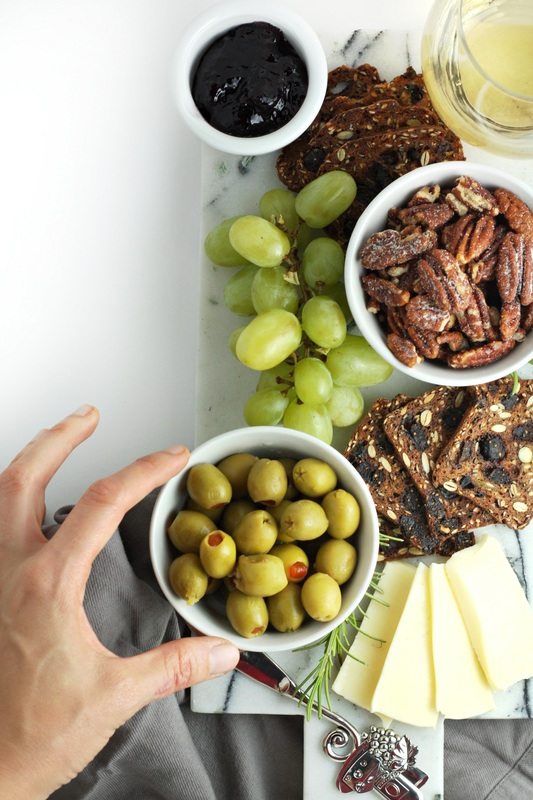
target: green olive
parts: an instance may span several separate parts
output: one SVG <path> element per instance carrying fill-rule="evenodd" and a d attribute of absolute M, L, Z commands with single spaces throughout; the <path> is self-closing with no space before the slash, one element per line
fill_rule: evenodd
<path fill-rule="evenodd" d="M 285 495 L 285 500 L 294 500 L 298 493 L 294 485 L 292 477 L 292 472 L 294 467 L 296 463 L 296 459 L 285 457 L 279 459 L 282 464 L 283 465 L 287 475 L 288 486 Z"/>
<path fill-rule="evenodd" d="M 317 553 L 314 565 L 316 571 L 330 575 L 339 585 L 344 584 L 352 575 L 355 569 L 357 558 L 357 550 L 348 542 L 341 539 L 329 539 L 321 545 Z"/>
<path fill-rule="evenodd" d="M 301 587 L 293 583 L 289 583 L 283 590 L 275 595 L 268 598 L 267 604 L 270 622 L 275 629 L 281 632 L 287 632 L 296 630 L 300 628 L 305 618 L 305 612 L 301 600 Z"/>
<path fill-rule="evenodd" d="M 320 572 L 316 572 L 308 578 L 303 584 L 301 598 L 303 606 L 307 613 L 314 619 L 318 621 L 325 622 L 331 620 L 337 616 L 340 610 L 342 601 L 342 597 L 340 588 L 336 581 L 328 575 Z"/>
<path fill-rule="evenodd" d="M 320 497 L 333 490 L 337 484 L 337 477 L 333 469 L 326 462 L 313 458 L 304 458 L 297 462 L 293 469 L 293 481 L 295 486 L 298 491 L 308 497 L 314 498 Z"/>
<path fill-rule="evenodd" d="M 236 560 L 236 547 L 233 538 L 223 531 L 217 530 L 206 535 L 200 545 L 199 555 L 203 567 L 206 573 L 211 577 L 220 579 L 229 575 L 233 570 Z"/>
<path fill-rule="evenodd" d="M 233 499 L 240 499 L 246 497 L 247 493 L 247 481 L 249 472 L 254 463 L 258 460 L 257 456 L 247 453 L 236 453 L 225 458 L 217 464 L 218 469 L 228 478 L 232 488 L 232 495 Z"/>
<path fill-rule="evenodd" d="M 257 460 L 250 470 L 247 483 L 248 492 L 252 500 L 257 503 L 268 506 L 276 506 L 280 504 L 286 494 L 288 482 L 286 473 L 284 468 L 280 461 L 263 458 Z"/>
<path fill-rule="evenodd" d="M 222 507 L 226 505 L 230 502 L 232 495 L 231 484 L 225 475 L 214 465 L 205 463 L 193 466 L 189 471 L 187 478 L 187 490 L 191 498 L 204 507 L 209 509 Z"/>
<path fill-rule="evenodd" d="M 185 509 L 188 510 L 198 511 L 199 512 L 210 518 L 213 522 L 218 523 L 221 517 L 224 510 L 224 507 L 209 509 L 205 508 L 199 504 L 189 497 L 185 505 Z"/>
<path fill-rule="evenodd" d="M 262 597 L 255 597 L 244 594 L 240 591 L 234 590 L 228 596 L 226 602 L 226 614 L 229 621 L 235 631 L 245 638 L 252 638 L 263 634 L 267 627 L 269 619 L 266 603 Z"/>
<path fill-rule="evenodd" d="M 317 538 L 325 532 L 328 526 L 328 521 L 325 513 L 322 507 L 315 501 L 306 499 L 302 499 L 293 502 L 288 505 L 281 516 L 280 527 L 280 533 L 285 534 L 297 540 L 309 540 Z"/>
<path fill-rule="evenodd" d="M 327 494 L 322 501 L 322 506 L 328 519 L 328 532 L 330 536 L 336 539 L 345 539 L 351 536 L 357 530 L 360 519 L 360 511 L 358 502 L 351 494 L 342 489 L 338 489 Z"/>
<path fill-rule="evenodd" d="M 276 522 L 272 515 L 264 510 L 254 510 L 244 516 L 232 532 L 239 553 L 247 555 L 265 553 L 269 552 L 277 539 L 278 529 Z"/>
<path fill-rule="evenodd" d="M 199 556 L 195 553 L 187 553 L 176 558 L 171 564 L 169 571 L 169 580 L 173 590 L 190 605 L 197 603 L 206 593 L 208 584 L 208 577 L 201 565 Z"/>
<path fill-rule="evenodd" d="M 231 534 L 235 528 L 244 516 L 256 508 L 254 504 L 250 501 L 245 499 L 231 502 L 224 509 L 221 520 L 221 528 Z"/>
<path fill-rule="evenodd" d="M 308 573 L 309 561 L 308 557 L 304 550 L 295 544 L 290 543 L 276 544 L 270 552 L 282 560 L 289 583 L 293 582 L 298 583 L 304 580 Z"/>
<path fill-rule="evenodd" d="M 264 597 L 274 595 L 283 589 L 288 583 L 284 568 L 283 563 L 278 557 L 268 554 L 258 554 L 254 555 L 241 555 L 238 559 L 234 580 L 237 589 L 247 595 Z"/>
<path fill-rule="evenodd" d="M 214 522 L 205 515 L 197 511 L 185 510 L 181 510 L 178 514 L 168 529 L 168 534 L 171 541 L 174 546 L 183 553 L 189 553 L 193 552 L 198 553 L 201 541 L 208 533 L 216 529 Z"/>

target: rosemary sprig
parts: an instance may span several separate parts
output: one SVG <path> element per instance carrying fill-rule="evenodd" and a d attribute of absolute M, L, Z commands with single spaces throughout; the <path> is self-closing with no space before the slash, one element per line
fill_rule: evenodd
<path fill-rule="evenodd" d="M 360 663 L 365 663 L 350 654 L 349 650 L 351 643 L 350 633 L 352 629 L 356 632 L 376 641 L 384 641 L 360 629 L 362 621 L 367 615 L 359 605 L 354 613 L 353 612 L 334 629 L 315 645 L 299 648 L 303 650 L 323 646 L 323 651 L 317 663 L 298 685 L 297 689 L 301 696 L 300 703 L 305 703 L 307 721 L 311 718 L 315 706 L 319 718 L 321 718 L 325 700 L 327 707 L 331 708 L 330 690 L 333 669 L 341 657 L 346 656 L 352 658 Z M 368 586 L 373 592 L 366 592 L 365 596 L 385 606 L 389 605 L 375 595 L 384 592 L 379 586 L 381 572 L 376 570 Z"/>

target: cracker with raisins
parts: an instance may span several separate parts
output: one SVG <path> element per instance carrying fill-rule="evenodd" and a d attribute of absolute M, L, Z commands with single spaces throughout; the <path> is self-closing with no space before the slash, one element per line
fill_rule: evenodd
<path fill-rule="evenodd" d="M 466 412 L 454 435 L 437 460 L 432 478 L 437 484 L 449 486 L 490 513 L 496 522 L 516 528 L 523 528 L 533 519 L 533 381 L 522 379 L 513 394 L 513 379 L 510 377 L 474 388 L 474 403 Z"/>
<path fill-rule="evenodd" d="M 442 551 L 444 540 L 454 535 L 490 524 L 494 521 L 489 513 L 457 492 L 453 483 L 435 487 L 431 479 L 431 474 L 441 452 L 452 437 L 471 403 L 471 397 L 463 388 L 438 387 L 427 392 L 387 416 L 384 421 L 384 429 L 398 456 L 424 499 L 429 526 L 442 543 L 438 550 Z"/>

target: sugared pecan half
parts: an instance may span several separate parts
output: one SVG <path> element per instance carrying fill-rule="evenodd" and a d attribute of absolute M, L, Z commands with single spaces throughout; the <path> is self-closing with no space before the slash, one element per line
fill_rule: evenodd
<path fill-rule="evenodd" d="M 466 309 L 472 300 L 472 286 L 466 274 L 452 254 L 445 250 L 436 248 L 425 255 L 425 259 L 437 274 L 445 289 L 449 299 L 451 311 L 456 312 Z"/>
<path fill-rule="evenodd" d="M 375 275 L 369 274 L 362 277 L 362 285 L 369 296 L 388 307 L 391 306 L 404 306 L 409 302 L 410 296 L 409 292 L 401 289 L 391 281 L 383 279 Z"/>
<path fill-rule="evenodd" d="M 450 319 L 450 313 L 436 306 L 427 295 L 417 295 L 409 301 L 405 309 L 405 317 L 408 324 L 415 327 L 425 330 L 440 332 L 444 331 Z"/>
<path fill-rule="evenodd" d="M 408 207 L 426 204 L 427 203 L 434 203 L 439 199 L 441 192 L 440 184 L 435 184 L 431 186 L 424 186 L 415 193 L 407 203 Z"/>
<path fill-rule="evenodd" d="M 512 339 L 507 341 L 495 341 L 484 344 L 479 347 L 452 354 L 447 357 L 448 365 L 454 368 L 461 369 L 488 365 L 498 360 L 509 353 L 517 343 Z"/>
<path fill-rule="evenodd" d="M 495 225 L 494 218 L 486 215 L 477 218 L 472 215 L 465 215 L 452 225 L 447 226 L 443 233 L 443 239 L 447 248 L 456 258 L 459 264 L 463 265 L 477 258 L 489 248 L 494 237 Z"/>
<path fill-rule="evenodd" d="M 395 357 L 401 362 L 405 364 L 409 367 L 414 367 L 423 360 L 418 354 L 414 345 L 413 342 L 395 333 L 392 333 L 387 335 L 387 345 Z"/>
<path fill-rule="evenodd" d="M 410 234 L 404 237 L 397 231 L 388 229 L 371 235 L 363 247 L 360 253 L 361 262 L 364 267 L 371 270 L 382 270 L 395 265 L 405 263 L 413 258 L 426 252 L 436 245 L 437 239 L 436 232 L 429 230 Z"/>
<path fill-rule="evenodd" d="M 418 204 L 411 207 L 396 210 L 396 215 L 399 221 L 404 225 L 421 225 L 430 229 L 435 230 L 446 224 L 453 216 L 454 212 L 448 205 L 441 203 L 426 203 L 424 204 Z"/>
<path fill-rule="evenodd" d="M 486 337 L 479 309 L 476 303 L 473 301 L 467 309 L 457 312 L 457 319 L 461 329 L 471 342 L 478 343 L 486 341 Z"/>
<path fill-rule="evenodd" d="M 464 335 L 459 331 L 445 331 L 438 336 L 437 339 L 438 344 L 442 346 L 446 346 L 453 352 L 459 352 L 468 348 L 469 346 L 468 341 Z"/>
<path fill-rule="evenodd" d="M 521 288 L 524 265 L 525 247 L 525 238 L 521 233 L 508 232 L 504 238 L 501 244 L 498 254 L 497 277 L 497 284 L 499 293 L 501 298 L 504 303 L 510 303 L 516 298 Z"/>
<path fill-rule="evenodd" d="M 419 354 L 429 359 L 434 359 L 438 357 L 440 352 L 440 346 L 437 340 L 437 335 L 434 331 L 423 330 L 411 325 L 406 325 L 406 333 L 415 346 Z"/>
<path fill-rule="evenodd" d="M 473 296 L 479 312 L 486 339 L 488 341 L 492 341 L 496 339 L 496 332 L 493 323 L 490 309 L 488 305 L 484 294 L 478 286 L 473 286 Z"/>
<path fill-rule="evenodd" d="M 503 303 L 500 314 L 500 322 L 499 322 L 501 338 L 505 341 L 511 339 L 517 331 L 520 326 L 521 314 L 521 305 L 517 297 L 509 303 Z"/>
<path fill-rule="evenodd" d="M 456 213 L 463 217 L 470 210 L 480 212 L 484 212 L 492 216 L 496 216 L 499 212 L 498 204 L 494 195 L 469 176 L 462 176 L 456 180 L 456 184 L 452 190 L 446 194 L 444 199 Z"/>
<path fill-rule="evenodd" d="M 520 295 L 520 301 L 522 305 L 527 306 L 533 303 L 533 236 L 525 236 L 524 247 L 523 272 L 521 292 Z"/>
<path fill-rule="evenodd" d="M 450 300 L 438 273 L 431 263 L 425 258 L 421 258 L 418 263 L 417 267 L 418 281 L 423 292 L 429 295 L 435 304 L 444 310 L 449 311 L 451 308 Z"/>
<path fill-rule="evenodd" d="M 533 214 L 527 205 L 511 191 L 501 188 L 494 190 L 494 195 L 497 201 L 500 211 L 505 217 L 512 231 L 526 235 L 533 236 Z"/>
<path fill-rule="evenodd" d="M 391 332 L 403 337 L 406 333 L 405 323 L 403 309 L 399 307 L 389 307 L 387 310 L 387 323 Z"/>

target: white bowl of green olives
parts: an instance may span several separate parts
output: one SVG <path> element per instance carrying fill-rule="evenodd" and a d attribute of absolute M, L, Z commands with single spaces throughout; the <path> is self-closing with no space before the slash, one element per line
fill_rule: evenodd
<path fill-rule="evenodd" d="M 360 475 L 340 453 L 322 441 L 298 431 L 271 426 L 238 429 L 213 438 L 193 451 L 187 469 L 164 485 L 155 504 L 150 527 L 150 553 L 155 575 L 166 598 L 190 626 L 203 634 L 224 636 L 242 649 L 261 651 L 289 650 L 314 643 L 339 624 L 360 603 L 374 571 L 378 552 L 378 522 L 372 498 Z"/>

